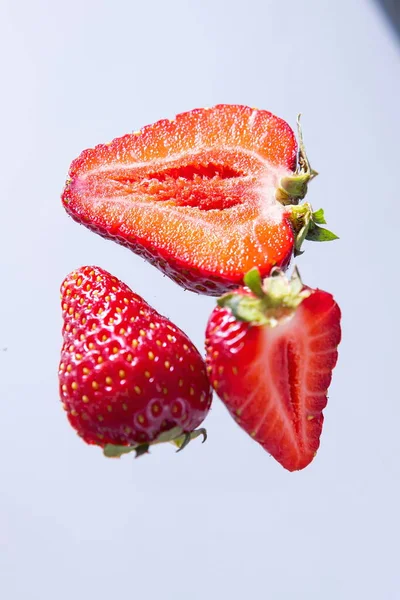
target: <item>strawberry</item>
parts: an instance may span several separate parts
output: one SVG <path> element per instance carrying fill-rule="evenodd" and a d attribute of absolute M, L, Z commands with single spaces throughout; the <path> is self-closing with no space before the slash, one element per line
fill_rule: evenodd
<path fill-rule="evenodd" d="M 287 123 L 269 112 L 236 105 L 219 105 L 209 109 L 198 109 L 178 115 L 174 120 L 162 120 L 141 130 L 85 151 L 72 163 L 62 198 L 65 209 L 78 222 L 99 234 L 126 246 L 149 261 L 178 283 L 190 290 L 211 295 L 219 295 L 241 284 L 245 273 L 255 265 L 263 276 L 268 275 L 273 266 L 286 268 L 294 252 L 299 252 L 304 238 L 322 241 L 337 237 L 317 225 L 325 222 L 321 213 L 313 213 L 309 204 L 296 206 L 306 193 L 308 183 L 316 174 L 309 165 L 300 134 L 300 151 L 298 157 L 295 135 Z"/>
<path fill-rule="evenodd" d="M 70 423 L 87 443 L 102 446 L 107 456 L 118 456 L 133 449 L 139 454 L 147 451 L 150 444 L 162 441 L 175 441 L 180 448 L 200 433 L 205 434 L 205 430 L 195 431 L 209 411 L 212 395 L 203 359 L 186 335 L 166 318 L 160 315 L 126 285 L 101 268 L 86 266 L 68 275 L 62 285 L 63 335 L 64 341 L 59 369 L 60 395 Z"/>
<path fill-rule="evenodd" d="M 209 375 L 214 388 L 237 423 L 284 467 L 290 471 L 303 469 L 312 461 L 319 446 L 323 422 L 323 410 L 327 403 L 327 391 L 338 356 L 337 348 L 341 338 L 340 309 L 330 293 L 303 286 L 296 269 L 290 282 L 280 271 L 262 282 L 258 270 L 254 269 L 245 276 L 246 286 L 224 296 L 219 301 L 208 322 L 206 346 Z"/>

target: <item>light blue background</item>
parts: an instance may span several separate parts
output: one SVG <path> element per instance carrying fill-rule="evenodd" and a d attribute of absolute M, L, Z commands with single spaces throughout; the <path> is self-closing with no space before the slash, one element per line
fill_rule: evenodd
<path fill-rule="evenodd" d="M 276 0 L 130 1 L 72 0 L 2 1 L 0 7 L 0 46 L 2 91 L 0 97 L 1 290 L 0 303 L 0 487 L 0 597 L 6 600 L 50 600 L 130 598 L 200 599 L 337 600 L 399 600 L 400 576 L 398 571 L 400 446 L 398 277 L 400 93 L 399 50 L 394 36 L 375 4 L 360 0 Z M 327 408 L 321 449 L 314 463 L 302 473 L 288 474 L 235 425 L 217 399 L 206 423 L 210 438 L 204 446 L 195 442 L 179 456 L 170 447 L 155 449 L 149 458 L 107 461 L 96 448 L 85 447 L 69 427 L 58 400 L 57 379 L 61 321 L 58 287 L 67 272 L 82 264 L 98 264 L 114 273 L 190 334 L 202 349 L 204 326 L 215 301 L 185 292 L 130 252 L 79 227 L 63 212 L 59 198 L 70 162 L 83 149 L 185 110 L 222 102 L 248 104 L 273 111 L 294 126 L 297 112 L 301 111 L 308 154 L 320 175 L 312 184 L 309 197 L 315 208 L 324 207 L 331 227 L 342 239 L 330 245 L 307 244 L 306 253 L 297 260 L 304 280 L 333 292 L 343 309 L 343 341 Z"/>

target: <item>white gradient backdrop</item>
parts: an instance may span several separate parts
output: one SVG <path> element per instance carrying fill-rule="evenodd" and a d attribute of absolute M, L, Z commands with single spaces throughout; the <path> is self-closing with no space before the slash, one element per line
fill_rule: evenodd
<path fill-rule="evenodd" d="M 400 578 L 398 569 L 400 445 L 398 276 L 400 93 L 399 46 L 376 5 L 366 0 L 229 0 L 112 1 L 98 0 L 0 0 L 0 55 L 1 69 L 0 120 L 1 285 L 0 304 L 0 597 L 6 600 L 71 600 L 124 598 L 214 600 L 268 599 L 273 600 L 399 600 Z M 343 309 L 343 340 L 330 394 L 320 452 L 311 467 L 295 475 L 285 471 L 235 425 L 217 399 L 206 423 L 210 437 L 205 445 L 196 442 L 176 457 L 172 447 L 154 449 L 148 458 L 107 461 L 98 449 L 86 447 L 70 428 L 58 401 L 57 378 L 61 321 L 58 287 L 67 272 L 83 264 L 98 264 L 114 273 L 184 329 L 202 349 L 204 326 L 215 301 L 185 292 L 129 251 L 91 233 L 67 217 L 58 201 L 70 162 L 80 151 L 184 110 L 223 102 L 248 104 L 273 111 L 294 126 L 297 112 L 302 112 L 304 133 L 309 155 L 320 175 L 311 186 L 309 198 L 315 208 L 325 207 L 329 225 L 342 239 L 329 245 L 308 244 L 298 263 L 305 282 L 332 291 Z"/>

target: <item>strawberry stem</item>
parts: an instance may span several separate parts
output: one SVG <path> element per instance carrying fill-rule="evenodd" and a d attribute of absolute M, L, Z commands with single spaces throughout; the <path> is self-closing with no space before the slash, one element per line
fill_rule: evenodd
<path fill-rule="evenodd" d="M 299 114 L 297 120 L 299 147 L 297 166 L 295 173 L 289 176 L 283 177 L 280 182 L 276 192 L 276 196 L 277 200 L 287 207 L 288 212 L 295 234 L 295 242 L 294 255 L 298 256 L 302 253 L 301 248 L 302 244 L 305 239 L 315 241 L 331 241 L 339 238 L 332 232 L 318 225 L 326 223 L 323 209 L 314 212 L 309 202 L 299 207 L 299 201 L 303 199 L 306 195 L 308 190 L 308 184 L 318 173 L 311 166 L 305 148 L 300 120 L 301 115 Z"/>
<path fill-rule="evenodd" d="M 284 205 L 298 204 L 306 195 L 308 190 L 308 183 L 318 174 L 316 170 L 312 169 L 306 153 L 300 121 L 300 113 L 297 118 L 297 123 L 299 142 L 299 151 L 296 172 L 292 175 L 283 177 L 280 182 L 276 195 L 277 200 Z"/>

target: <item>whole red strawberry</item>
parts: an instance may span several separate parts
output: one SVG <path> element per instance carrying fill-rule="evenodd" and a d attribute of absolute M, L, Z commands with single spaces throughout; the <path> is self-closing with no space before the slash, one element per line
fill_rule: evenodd
<path fill-rule="evenodd" d="M 312 461 L 319 446 L 323 422 L 322 411 L 327 403 L 327 392 L 338 356 L 337 348 L 341 338 L 340 309 L 330 293 L 304 287 L 296 270 L 290 282 L 280 271 L 262 282 L 256 269 L 247 274 L 244 281 L 248 287 L 242 288 L 221 298 L 208 323 L 206 345 L 209 374 L 215 390 L 239 425 L 289 471 L 303 469 Z"/>
<path fill-rule="evenodd" d="M 73 218 L 95 232 L 123 244 L 155 265 L 164 273 L 188 289 L 205 294 L 218 295 L 241 284 L 245 273 L 255 265 L 263 276 L 268 275 L 274 266 L 286 268 L 294 252 L 299 252 L 303 239 L 328 240 L 337 237 L 317 225 L 325 222 L 320 212 L 313 213 L 309 204 L 296 206 L 306 194 L 308 182 L 317 174 L 309 166 L 301 138 L 299 155 L 294 133 L 287 123 L 269 112 L 238 105 L 219 105 L 209 109 L 198 109 L 178 115 L 174 120 L 162 120 L 137 132 L 85 151 L 72 163 L 62 199 L 64 207 Z"/>
<path fill-rule="evenodd" d="M 107 272 L 97 267 L 86 266 L 70 274 L 62 284 L 63 335 L 64 339 L 59 370 L 60 394 L 70 423 L 87 443 L 102 446 L 108 455 L 113 456 L 135 449 L 139 453 L 145 452 L 151 443 L 175 440 L 180 447 L 205 430 L 195 431 L 209 411 L 212 394 L 207 377 L 205 365 L 199 353 L 185 334 L 167 319 L 159 314 L 127 286 Z"/>

